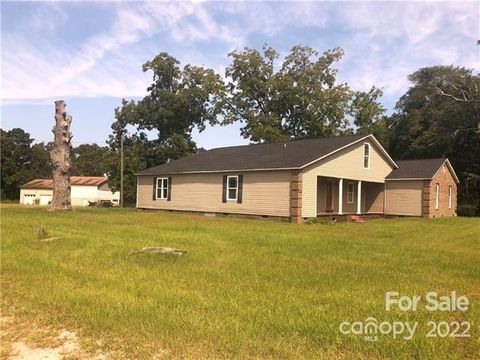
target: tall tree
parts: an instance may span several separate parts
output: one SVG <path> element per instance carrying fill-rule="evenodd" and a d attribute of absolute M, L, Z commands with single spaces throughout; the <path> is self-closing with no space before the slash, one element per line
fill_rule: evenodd
<path fill-rule="evenodd" d="M 81 176 L 102 176 L 107 173 L 108 168 L 107 165 L 107 159 L 110 149 L 106 146 L 100 146 L 97 144 L 81 144 L 73 149 L 72 154 L 72 165 L 71 174 Z"/>
<path fill-rule="evenodd" d="M 30 135 L 23 130 L 18 128 L 7 131 L 1 130 L 1 192 L 2 198 L 17 198 L 19 192 L 18 188 L 22 179 L 20 172 L 25 171 L 31 164 L 31 151 L 30 146 L 33 141 L 30 137 Z"/>
<path fill-rule="evenodd" d="M 420 69 L 409 76 L 412 86 L 400 99 L 396 106 L 396 113 L 388 120 L 391 131 L 390 153 L 397 159 L 411 158 L 448 157 L 457 171 L 461 181 L 459 197 L 459 203 L 472 203 L 480 214 L 480 76 L 469 69 L 451 66 L 434 66 Z"/>
<path fill-rule="evenodd" d="M 116 120 L 112 126 L 113 133 L 109 141 L 110 148 L 116 153 L 110 160 L 111 185 L 115 188 L 119 189 L 119 157 L 118 150 L 121 137 L 124 137 L 125 173 L 125 190 L 124 199 L 126 204 L 134 202 L 136 189 L 134 173 L 145 168 L 163 163 L 173 159 L 177 159 L 189 153 L 197 151 L 196 146 L 191 136 L 193 129 L 204 131 L 206 124 L 217 124 L 217 118 L 222 112 L 221 104 L 218 100 L 224 95 L 224 85 L 222 79 L 210 69 L 188 65 L 180 69 L 178 60 L 166 53 L 161 53 L 143 65 L 143 71 L 153 71 L 153 82 L 147 89 L 148 93 L 144 98 L 138 101 L 122 101 L 122 106 L 114 111 Z M 133 133 L 126 130 L 134 128 Z"/>
<path fill-rule="evenodd" d="M 51 166 L 48 151 L 50 146 L 43 143 L 32 144 L 34 139 L 30 137 L 30 134 L 19 128 L 15 128 L 6 132 L 0 128 L 1 138 L 1 199 L 18 199 L 19 193 L 18 186 L 36 178 L 51 178 Z"/>
<path fill-rule="evenodd" d="M 53 147 L 53 142 L 46 143 L 41 142 L 39 143 L 32 144 L 31 149 L 31 165 L 29 169 L 29 173 L 28 180 L 24 181 L 25 182 L 35 178 L 47 178 L 47 179 L 52 177 L 52 167 L 49 154 Z"/>
<path fill-rule="evenodd" d="M 241 51 L 234 51 L 228 55 L 232 58 L 232 63 L 226 68 L 226 76 L 230 79 L 223 102 L 225 113 L 224 123 L 240 122 L 244 124 L 241 130 L 244 137 L 256 142 L 269 142 L 308 138 L 331 136 L 352 133 L 348 117 L 361 118 L 365 117 L 364 113 L 383 113 L 383 109 L 376 100 L 381 94 L 378 89 L 373 88 L 369 94 L 351 91 L 347 84 L 337 83 L 337 70 L 333 67 L 343 56 L 343 49 L 337 48 L 321 53 L 309 46 L 294 46 L 279 67 L 276 62 L 279 58 L 278 52 L 271 47 L 265 46 L 262 53 L 254 49 L 246 48 Z M 364 109 L 367 105 L 370 109 Z"/>
<path fill-rule="evenodd" d="M 389 142 L 389 132 L 387 126 L 387 117 L 385 114 L 385 108 L 378 102 L 383 94 L 382 90 L 373 86 L 368 92 L 364 92 L 358 91 L 354 93 L 354 97 L 351 104 L 350 113 L 356 128 L 355 132 L 358 134 L 365 135 L 372 134 L 385 146 L 387 146 Z"/>

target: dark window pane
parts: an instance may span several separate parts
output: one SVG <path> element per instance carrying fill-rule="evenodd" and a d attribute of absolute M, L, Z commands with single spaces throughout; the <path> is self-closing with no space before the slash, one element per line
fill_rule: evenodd
<path fill-rule="evenodd" d="M 370 145 L 366 144 L 364 146 L 364 155 L 369 155 L 369 146 Z"/>
<path fill-rule="evenodd" d="M 228 196 L 229 199 L 236 199 L 236 189 L 229 189 Z"/>
<path fill-rule="evenodd" d="M 161 189 L 157 189 L 157 198 L 161 198 Z"/>
<path fill-rule="evenodd" d="M 168 179 L 163 179 L 163 186 L 165 189 L 168 185 Z"/>
<path fill-rule="evenodd" d="M 364 157 L 364 167 L 367 168 L 369 167 L 369 159 L 368 157 Z"/>
<path fill-rule="evenodd" d="M 163 198 L 167 198 L 167 190 L 169 189 L 165 188 L 163 190 Z"/>
<path fill-rule="evenodd" d="M 237 179 L 236 177 L 233 177 L 229 178 L 229 187 L 232 188 L 236 188 L 237 186 Z"/>

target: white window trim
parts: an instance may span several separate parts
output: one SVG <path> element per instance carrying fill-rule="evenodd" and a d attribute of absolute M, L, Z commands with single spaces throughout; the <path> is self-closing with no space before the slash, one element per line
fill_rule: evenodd
<path fill-rule="evenodd" d="M 435 209 L 439 209 L 439 205 L 440 189 L 440 184 L 437 183 L 436 185 L 435 192 Z"/>
<path fill-rule="evenodd" d="M 237 201 L 238 199 L 238 193 L 239 181 L 238 176 L 227 176 L 227 181 L 226 192 L 227 192 L 226 196 L 226 200 L 229 201 Z M 231 178 L 235 178 L 236 180 L 236 187 L 230 187 L 230 180 Z M 228 190 L 232 190 L 235 189 L 235 198 L 230 198 L 230 191 Z"/>
<path fill-rule="evenodd" d="M 161 177 L 157 178 L 156 190 L 155 195 L 155 199 L 163 200 L 167 200 L 168 198 L 168 190 L 169 192 L 168 185 L 168 177 Z M 166 188 L 164 187 L 163 186 L 163 180 L 166 180 Z M 164 192 L 163 189 L 166 189 L 166 197 L 163 196 Z M 160 190 L 160 197 L 158 197 L 158 190 Z M 159 185 L 160 183 L 160 187 Z"/>
<path fill-rule="evenodd" d="M 346 191 L 347 197 L 346 195 L 347 200 L 347 204 L 353 204 L 354 202 L 355 195 L 354 192 L 354 183 L 352 182 L 348 182 L 347 185 L 347 193 Z M 349 201 L 349 195 L 351 192 L 351 201 Z M 349 189 L 351 185 L 351 191 L 350 193 Z"/>
<path fill-rule="evenodd" d="M 452 207 L 452 185 L 449 185 L 448 192 L 448 208 L 451 209 Z"/>
<path fill-rule="evenodd" d="M 370 143 L 364 142 L 363 145 L 363 168 L 366 169 L 370 169 L 370 165 L 371 149 Z M 365 155 L 365 145 L 367 145 L 368 149 L 368 155 Z M 365 167 L 365 158 L 369 159 L 368 160 L 368 165 L 369 166 Z"/>

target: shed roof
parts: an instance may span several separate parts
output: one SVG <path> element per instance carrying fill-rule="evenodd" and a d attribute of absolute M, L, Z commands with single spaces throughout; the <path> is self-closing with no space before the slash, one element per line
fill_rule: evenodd
<path fill-rule="evenodd" d="M 108 181 L 107 177 L 80 176 L 79 176 L 72 176 L 70 179 L 71 185 L 94 186 L 98 186 L 103 184 Z M 27 189 L 53 189 L 53 179 L 35 179 L 20 186 L 20 188 Z"/>
<path fill-rule="evenodd" d="M 161 165 L 138 172 L 137 175 L 145 175 L 204 172 L 219 172 L 224 171 L 255 170 L 299 169 L 364 139 L 371 138 L 379 147 L 393 166 L 397 166 L 372 135 L 354 135 L 338 137 L 311 139 L 263 144 L 257 144 L 218 148 L 195 154 Z"/>

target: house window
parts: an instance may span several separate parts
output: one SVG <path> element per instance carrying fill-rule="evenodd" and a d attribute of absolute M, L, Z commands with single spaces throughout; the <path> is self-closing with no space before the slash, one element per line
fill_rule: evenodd
<path fill-rule="evenodd" d="M 368 143 L 364 143 L 364 152 L 363 161 L 363 165 L 365 169 L 369 169 L 370 165 L 370 144 Z"/>
<path fill-rule="evenodd" d="M 354 186 L 353 182 L 349 182 L 348 184 L 347 182 L 347 203 L 350 204 L 354 203 Z"/>
<path fill-rule="evenodd" d="M 168 178 L 157 178 L 156 197 L 156 199 L 168 199 Z"/>
<path fill-rule="evenodd" d="M 449 185 L 448 192 L 448 208 L 451 209 L 452 207 L 452 187 L 453 186 Z"/>
<path fill-rule="evenodd" d="M 440 184 L 437 183 L 436 185 L 435 198 L 435 209 L 439 209 L 439 204 L 440 188 Z"/>
<path fill-rule="evenodd" d="M 227 200 L 232 200 L 237 201 L 238 197 L 238 176 L 228 176 L 227 179 Z"/>

